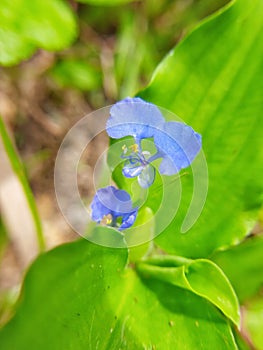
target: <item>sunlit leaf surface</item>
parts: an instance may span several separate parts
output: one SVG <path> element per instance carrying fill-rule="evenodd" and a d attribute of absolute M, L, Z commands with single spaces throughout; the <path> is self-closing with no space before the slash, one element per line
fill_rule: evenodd
<path fill-rule="evenodd" d="M 263 4 L 261 0 L 251 2 L 247 0 L 238 0 L 229 5 L 222 11 L 199 26 L 174 49 L 161 63 L 157 69 L 149 86 L 139 95 L 146 100 L 151 101 L 174 112 L 203 136 L 203 149 L 207 160 L 209 176 L 209 184 L 208 195 L 204 209 L 196 224 L 186 234 L 181 234 L 181 228 L 190 203 L 193 189 L 191 177 L 182 177 L 183 190 L 180 208 L 172 223 L 156 241 L 160 246 L 170 253 L 192 257 L 204 257 L 212 253 L 215 249 L 237 243 L 250 231 L 257 216 L 257 212 L 262 204 L 263 182 L 263 120 L 262 116 L 263 104 L 263 80 L 259 77 L 263 76 L 263 20 Z"/>
<path fill-rule="evenodd" d="M 132 350 L 143 349 L 213 349 L 237 349 L 227 319 L 209 302 L 191 292 L 159 280 L 149 279 L 140 279 L 134 270 L 126 267 L 127 259 L 127 253 L 125 249 L 110 249 L 94 245 L 83 239 L 60 247 L 42 256 L 34 263 L 26 277 L 20 302 L 16 316 L 0 333 L 1 349 L 28 349 L 29 343 L 31 348 L 41 350 L 48 349 L 52 350 L 67 349 L 128 349 Z"/>

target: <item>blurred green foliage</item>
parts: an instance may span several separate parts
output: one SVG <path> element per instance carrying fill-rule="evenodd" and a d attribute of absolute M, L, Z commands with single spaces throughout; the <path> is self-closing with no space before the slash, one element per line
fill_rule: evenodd
<path fill-rule="evenodd" d="M 0 8 L 0 63 L 6 65 L 12 65 L 18 63 L 22 60 L 27 58 L 39 47 L 48 50 L 60 50 L 71 43 L 76 36 L 77 32 L 76 21 L 75 17 L 69 6 L 63 0 L 38 0 L 34 1 L 20 0 L 2 0 Z"/>
<path fill-rule="evenodd" d="M 88 91 L 97 89 L 101 87 L 101 72 L 97 69 L 88 64 L 85 60 L 73 59 L 66 59 L 57 63 L 51 71 L 51 75 L 54 80 L 62 87 L 72 87 L 84 91 Z"/>
<path fill-rule="evenodd" d="M 84 91 L 90 90 L 99 86 L 103 88 L 107 98 L 113 100 L 130 95 L 131 97 L 146 84 L 155 68 L 160 61 L 181 37 L 185 35 L 200 19 L 213 12 L 230 0 L 218 0 L 212 3 L 210 0 L 187 2 L 183 0 L 172 1 L 164 0 L 157 1 L 148 0 L 139 2 L 123 1 L 84 1 L 87 5 L 72 2 L 71 6 L 65 1 L 59 0 L 35 1 L 31 3 L 25 0 L 2 0 L 0 11 L 0 64 L 8 66 L 16 64 L 28 58 L 39 48 L 56 51 L 69 47 L 64 53 L 58 53 L 59 61 L 55 64 L 52 75 L 60 86 L 77 88 Z M 103 75 L 97 74 L 97 83 L 94 75 L 99 69 Z M 129 2 L 131 4 L 120 5 Z M 75 72 L 69 72 L 74 68 Z"/>

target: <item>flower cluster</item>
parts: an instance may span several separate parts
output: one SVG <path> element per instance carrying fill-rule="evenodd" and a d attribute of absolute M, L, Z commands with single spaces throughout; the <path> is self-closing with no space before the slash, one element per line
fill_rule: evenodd
<path fill-rule="evenodd" d="M 172 121 L 167 123 L 158 108 L 151 103 L 146 102 L 139 98 L 127 98 L 112 106 L 110 110 L 110 116 L 107 122 L 106 131 L 111 138 L 118 139 L 131 135 L 134 139 L 134 143 L 131 147 L 123 146 L 120 156 L 124 161 L 122 172 L 125 177 L 132 178 L 137 177 L 139 185 L 143 188 L 148 188 L 154 182 L 155 176 L 155 168 L 152 163 L 157 159 L 162 159 L 159 168 L 159 172 L 164 175 L 174 175 L 191 164 L 201 149 L 201 135 L 197 133 L 189 126 L 183 123 Z M 91 205 L 92 211 L 92 219 L 98 222 L 117 227 L 120 230 L 130 227 L 135 220 L 138 209 L 133 209 L 129 194 L 122 190 L 118 190 L 111 186 L 98 191 Z M 148 151 L 142 149 L 142 139 L 152 139 L 156 148 L 156 152 L 152 154 Z M 116 201 L 122 199 L 127 205 L 125 211 L 119 212 L 120 206 Z M 118 224 L 118 217 L 122 219 Z M 113 208 L 109 209 L 108 204 Z"/>

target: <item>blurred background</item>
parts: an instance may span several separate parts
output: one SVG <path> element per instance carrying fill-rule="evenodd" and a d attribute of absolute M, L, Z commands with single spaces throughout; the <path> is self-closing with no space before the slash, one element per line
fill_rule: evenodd
<path fill-rule="evenodd" d="M 110 104 L 127 96 L 133 96 L 148 84 L 155 68 L 165 55 L 202 19 L 226 4 L 229 0 L 182 0 L 108 1 L 63 1 L 59 0 L 47 1 L 38 0 L 31 3 L 26 0 L 0 1 L 0 114 L 3 122 L 0 146 L 0 319 L 0 326 L 10 315 L 10 307 L 16 298 L 24 271 L 39 251 L 36 231 L 42 231 L 36 228 L 40 220 L 47 249 L 79 237 L 69 227 L 57 208 L 53 182 L 54 161 L 61 142 L 67 131 L 81 118 L 92 111 Z M 91 176 L 99 146 L 108 142 L 102 137 L 92 144 L 86 156 L 85 174 L 80 180 L 80 185 L 88 196 L 92 196 Z M 21 168 L 25 173 L 31 187 L 21 186 Z M 34 212 L 36 202 L 37 212 L 32 220 L 32 207 Z"/>

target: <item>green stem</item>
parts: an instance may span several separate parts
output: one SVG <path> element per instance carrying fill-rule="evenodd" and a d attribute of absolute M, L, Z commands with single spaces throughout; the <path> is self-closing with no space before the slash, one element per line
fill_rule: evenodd
<path fill-rule="evenodd" d="M 25 175 L 24 171 L 23 166 L 18 156 L 6 130 L 4 122 L 0 115 L 0 134 L 7 154 L 12 167 L 14 172 L 17 176 L 21 184 L 27 200 L 29 208 L 31 212 L 35 226 L 38 242 L 40 252 L 43 251 L 45 247 L 44 236 L 43 237 L 42 227 L 35 201 L 34 197 Z"/>

